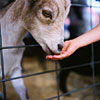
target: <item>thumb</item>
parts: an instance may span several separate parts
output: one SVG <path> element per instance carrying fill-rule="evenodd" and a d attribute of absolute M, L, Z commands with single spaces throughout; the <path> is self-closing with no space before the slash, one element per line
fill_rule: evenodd
<path fill-rule="evenodd" d="M 67 42 L 64 42 L 64 46 L 61 52 L 61 54 L 64 54 L 64 51 L 65 53 L 69 46 L 69 41 L 65 41 Z"/>

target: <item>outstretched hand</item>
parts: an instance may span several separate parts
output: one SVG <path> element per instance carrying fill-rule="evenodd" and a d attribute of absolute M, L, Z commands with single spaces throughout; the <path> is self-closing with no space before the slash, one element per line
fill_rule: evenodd
<path fill-rule="evenodd" d="M 58 55 L 50 55 L 46 56 L 46 59 L 57 60 L 61 60 L 70 56 L 71 55 L 79 48 L 79 44 L 77 40 L 73 39 L 73 40 L 66 41 L 64 42 L 64 46 L 60 54 Z"/>

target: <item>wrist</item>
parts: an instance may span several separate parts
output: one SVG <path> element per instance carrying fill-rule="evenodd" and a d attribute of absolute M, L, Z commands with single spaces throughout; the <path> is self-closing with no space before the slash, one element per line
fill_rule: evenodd
<path fill-rule="evenodd" d="M 77 49 L 81 48 L 81 46 L 80 41 L 76 38 L 71 41 L 75 44 L 75 45 Z"/>

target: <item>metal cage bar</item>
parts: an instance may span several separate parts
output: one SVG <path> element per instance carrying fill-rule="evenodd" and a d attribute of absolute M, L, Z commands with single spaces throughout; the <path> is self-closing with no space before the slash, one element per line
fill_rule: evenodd
<path fill-rule="evenodd" d="M 94 44 L 91 44 L 91 63 L 92 75 L 93 84 L 96 84 L 95 74 L 95 70 L 94 59 Z M 90 18 L 90 22 L 91 30 L 93 27 L 92 18 L 93 20 L 92 15 L 92 1 L 94 0 L 90 0 L 90 11 L 91 13 Z M 96 100 L 96 87 L 93 87 L 93 94 L 94 100 Z"/>
<path fill-rule="evenodd" d="M 94 62 L 94 46 L 92 43 L 91 48 L 91 52 L 92 50 L 91 56 L 92 54 L 91 62 L 89 63 L 79 65 L 71 66 L 70 66 L 66 68 L 60 68 L 59 70 L 58 66 L 58 62 L 55 62 L 55 70 L 50 70 L 42 72 L 31 74 L 20 76 L 18 77 L 5 79 L 4 67 L 3 52 L 4 49 L 11 49 L 18 48 L 22 48 L 35 47 L 40 45 L 34 45 L 36 44 L 31 45 L 21 46 L 14 46 L 4 47 L 2 46 L 2 42 L 1 27 L 0 29 L 0 54 L 1 58 L 2 74 L 2 80 L 0 80 L 0 83 L 4 84 L 3 85 L 4 100 L 6 100 L 6 82 L 9 81 L 21 78 L 31 77 L 34 76 L 44 74 L 55 72 L 56 72 L 56 76 L 57 88 L 57 96 L 55 96 L 50 98 L 44 99 L 47 100 L 52 100 L 56 98 L 59 100 L 60 100 L 60 97 L 65 95 L 67 94 L 71 94 L 73 93 L 82 91 L 90 88 L 94 88 L 93 92 L 94 98 L 94 100 L 96 100 L 96 86 L 100 86 L 100 83 L 96 83 L 95 74 L 95 68 L 94 64 L 98 64 L 96 63 L 100 64 L 100 61 Z M 88 65 L 91 65 L 92 74 L 93 84 L 90 85 L 84 88 L 82 88 L 68 92 L 64 94 L 60 94 L 59 91 L 60 93 L 59 86 L 59 75 L 58 71 L 72 69 L 70 68 L 75 68 L 84 67 Z M 90 6 L 81 4 L 72 4 L 72 6 L 86 7 L 90 7 L 91 8 L 90 11 L 92 14 L 92 8 L 100 8 L 100 7 L 94 6 L 92 6 L 92 0 L 90 0 L 91 5 Z M 91 21 L 90 25 L 92 29 L 92 17 L 90 14 L 90 23 Z"/>
<path fill-rule="evenodd" d="M 2 80 L 6 80 L 5 79 L 4 66 L 3 51 L 3 49 L 0 49 L 0 50 L 1 62 L 2 74 Z M 6 100 L 6 86 L 5 81 L 2 82 L 3 86 L 3 90 L 4 96 L 4 100 Z M 2 47 L 2 41 L 1 28 L 1 24 L 0 26 L 0 48 Z"/>

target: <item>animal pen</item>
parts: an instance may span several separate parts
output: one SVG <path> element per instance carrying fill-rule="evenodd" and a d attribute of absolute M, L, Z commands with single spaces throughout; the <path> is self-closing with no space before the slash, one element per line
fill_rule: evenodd
<path fill-rule="evenodd" d="M 0 55 L 1 59 L 2 73 L 2 80 L 1 78 L 0 82 L 2 85 L 4 97 L 4 100 L 7 100 L 6 84 L 6 82 L 13 80 L 16 80 L 21 78 L 25 78 L 32 77 L 45 74 L 52 73 L 56 73 L 56 87 L 57 87 L 56 89 L 57 95 L 52 97 L 45 98 L 45 100 L 60 100 L 60 98 L 66 95 L 69 95 L 74 93 L 83 91 L 88 89 L 93 88 L 93 100 L 96 100 L 96 93 L 97 95 L 96 87 L 99 86 L 100 86 L 100 82 L 96 82 L 95 71 L 95 64 L 100 64 L 100 61 L 95 61 L 94 58 L 95 58 L 94 53 L 95 49 L 94 48 L 94 44 L 91 45 L 91 62 L 80 64 L 82 65 L 69 66 L 66 68 L 59 68 L 58 65 L 59 62 L 57 61 L 55 61 L 55 69 L 53 70 L 49 70 L 41 72 L 35 73 L 24 75 L 18 77 L 12 78 L 5 78 L 4 64 L 3 55 L 3 50 L 7 49 L 11 50 L 9 49 L 20 48 L 24 48 L 39 47 L 39 45 L 34 44 L 30 45 L 20 46 L 15 46 L 3 47 L 2 44 L 2 37 L 0 32 Z M 81 88 L 73 90 L 63 94 L 60 94 L 59 79 L 59 71 L 63 70 L 74 69 L 72 68 L 78 69 L 79 67 L 83 67 L 87 70 L 88 69 L 84 66 L 88 66 L 86 65 L 91 65 L 92 77 L 92 84 L 91 84 L 88 86 Z M 90 18 L 90 26 L 92 30 L 92 9 L 95 8 L 100 8 L 100 5 L 99 7 L 97 6 L 93 6 L 92 3 L 93 3 L 92 0 L 88 0 L 90 3 L 90 5 L 88 5 L 77 3 L 72 3 L 71 7 L 72 6 L 82 7 L 86 8 L 84 7 L 90 7 L 90 12 L 91 12 L 89 16 Z"/>

